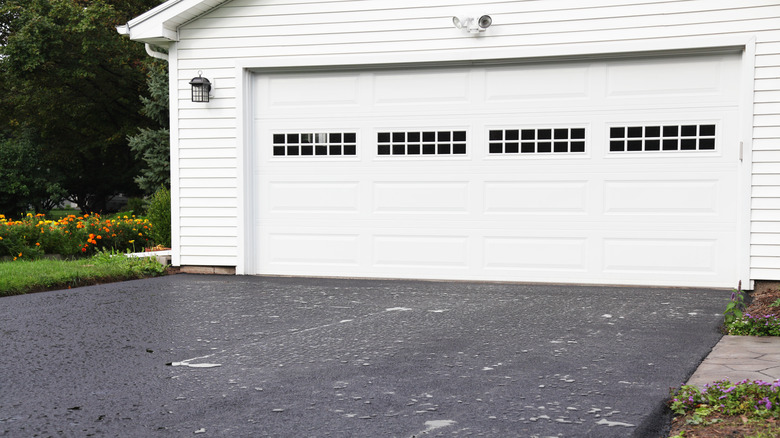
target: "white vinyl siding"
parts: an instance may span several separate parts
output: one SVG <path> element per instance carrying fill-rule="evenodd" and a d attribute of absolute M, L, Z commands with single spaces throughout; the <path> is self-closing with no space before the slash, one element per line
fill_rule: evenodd
<path fill-rule="evenodd" d="M 180 179 L 178 190 L 181 242 L 181 264 L 239 265 L 238 236 L 225 236 L 226 229 L 238 232 L 240 207 L 242 192 L 238 180 L 227 175 L 242 166 L 244 145 L 238 144 L 237 119 L 241 105 L 236 75 L 240 67 L 285 67 L 429 62 L 433 60 L 527 59 L 590 54 L 611 54 L 669 49 L 698 48 L 703 40 L 744 41 L 755 39 L 755 92 L 752 119 L 752 138 L 744 136 L 745 158 L 752 161 L 752 180 L 750 242 L 750 279 L 780 280 L 780 182 L 777 178 L 780 168 L 780 3 L 766 0 L 699 0 L 681 1 L 617 0 L 541 0 L 480 2 L 459 0 L 288 0 L 233 0 L 179 28 L 179 38 L 174 52 L 177 80 L 173 91 L 180 120 L 174 136 L 179 152 L 174 163 Z M 450 17 L 463 13 L 492 15 L 493 26 L 477 38 L 453 27 Z M 189 80 L 200 71 L 215 84 L 212 101 L 205 105 L 190 102 Z M 215 197 L 233 200 L 235 205 L 209 204 Z M 215 236 L 235 239 L 211 239 Z"/>

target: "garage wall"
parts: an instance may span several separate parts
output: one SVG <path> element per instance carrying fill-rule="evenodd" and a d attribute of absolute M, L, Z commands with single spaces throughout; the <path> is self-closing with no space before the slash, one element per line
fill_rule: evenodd
<path fill-rule="evenodd" d="M 751 279 L 780 280 L 780 62 L 780 5 L 768 0 L 701 0 L 681 1 L 555 0 L 478 2 L 457 0 L 431 0 L 422 5 L 418 0 L 234 0 L 179 29 L 180 39 L 172 53 L 177 87 L 172 88 L 180 122 L 173 139 L 180 146 L 173 167 L 179 178 L 174 187 L 178 200 L 179 229 L 175 231 L 181 264 L 239 266 L 239 187 L 238 166 L 243 165 L 239 141 L 236 66 L 292 66 L 406 62 L 418 62 L 446 57 L 452 60 L 543 57 L 566 53 L 578 54 L 652 50 L 671 40 L 681 49 L 709 38 L 740 37 L 756 39 L 754 124 L 753 139 L 745 138 L 746 147 L 752 146 L 753 173 L 751 243 Z M 491 14 L 495 24 L 485 33 L 475 38 L 452 26 L 450 17 L 463 13 L 472 15 Z M 214 99 L 207 105 L 190 103 L 188 81 L 200 71 L 215 83 Z"/>

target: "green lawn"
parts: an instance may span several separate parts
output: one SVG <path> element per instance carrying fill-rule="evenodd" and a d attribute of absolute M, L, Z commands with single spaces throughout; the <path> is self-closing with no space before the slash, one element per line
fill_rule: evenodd
<path fill-rule="evenodd" d="M 6 296 L 48 290 L 63 289 L 107 282 L 127 280 L 161 275 L 165 274 L 165 267 L 159 264 L 155 258 L 128 258 L 121 254 L 112 256 L 106 253 L 102 253 L 93 257 L 75 260 L 40 260 L 28 261 L 20 260 L 16 261 L 0 262 L 0 296 Z"/>

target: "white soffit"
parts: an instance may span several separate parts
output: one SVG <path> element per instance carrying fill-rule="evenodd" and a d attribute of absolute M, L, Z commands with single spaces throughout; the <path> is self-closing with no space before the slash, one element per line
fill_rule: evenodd
<path fill-rule="evenodd" d="M 116 28 L 120 34 L 129 36 L 131 40 L 158 45 L 178 41 L 178 28 L 182 25 L 214 9 L 230 0 L 170 0 L 131 20 L 126 24 Z"/>

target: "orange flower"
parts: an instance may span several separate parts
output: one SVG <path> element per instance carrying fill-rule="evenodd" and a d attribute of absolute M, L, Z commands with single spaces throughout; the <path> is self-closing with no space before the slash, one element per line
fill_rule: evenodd
<path fill-rule="evenodd" d="M 41 244 L 38 242 L 36 242 L 36 246 L 40 246 Z"/>
<path fill-rule="evenodd" d="M 102 236 L 101 235 L 97 235 L 96 238 L 97 239 L 102 239 Z"/>

